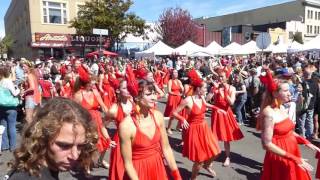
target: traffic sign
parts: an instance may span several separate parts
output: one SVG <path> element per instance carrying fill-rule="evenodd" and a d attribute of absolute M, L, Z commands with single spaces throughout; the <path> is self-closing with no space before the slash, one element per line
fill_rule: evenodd
<path fill-rule="evenodd" d="M 93 28 L 93 34 L 100 35 L 108 35 L 108 30 L 106 29 L 101 29 Z"/>
<path fill-rule="evenodd" d="M 259 48 L 263 50 L 267 48 L 270 44 L 271 42 L 271 38 L 269 33 L 265 32 L 264 32 L 260 34 L 259 34 L 256 39 L 256 44 Z"/>

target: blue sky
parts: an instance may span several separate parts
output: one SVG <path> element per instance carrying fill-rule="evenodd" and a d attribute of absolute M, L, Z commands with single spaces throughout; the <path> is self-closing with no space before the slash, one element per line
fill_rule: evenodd
<path fill-rule="evenodd" d="M 174 7 L 178 6 L 188 10 L 194 18 L 204 16 L 208 16 L 208 17 L 226 14 L 257 8 L 285 2 L 292 1 L 293 0 L 133 0 L 135 4 L 131 7 L 130 11 L 135 12 L 139 16 L 147 21 L 156 21 L 163 10 L 170 7 Z M 4 16 L 9 5 L 12 0 L 0 0 L 0 37 L 4 37 Z"/>

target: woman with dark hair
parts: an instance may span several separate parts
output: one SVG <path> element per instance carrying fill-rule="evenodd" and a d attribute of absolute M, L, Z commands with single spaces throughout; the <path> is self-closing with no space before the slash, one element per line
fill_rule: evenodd
<path fill-rule="evenodd" d="M 195 180 L 201 168 L 202 167 L 208 171 L 212 176 L 216 176 L 215 171 L 210 167 L 214 159 L 220 152 L 220 150 L 216 136 L 212 133 L 205 119 L 205 114 L 207 107 L 215 108 L 214 106 L 206 103 L 203 96 L 204 96 L 207 90 L 206 83 L 202 81 L 194 69 L 188 73 L 189 78 L 191 82 L 191 87 L 193 90 L 193 95 L 186 97 L 174 111 L 173 116 L 181 122 L 181 125 L 184 130 L 183 149 L 182 154 L 189 159 L 194 162 L 192 169 L 192 174 L 191 179 Z M 188 119 L 186 119 L 178 113 L 185 108 L 189 109 Z"/>
<path fill-rule="evenodd" d="M 156 98 L 155 88 L 153 84 L 144 80 L 143 80 L 137 85 L 128 87 L 138 87 L 138 89 L 129 92 L 135 92 L 132 96 L 136 97 L 136 102 L 139 107 L 136 113 L 130 116 L 125 117 L 119 127 L 120 143 L 121 153 L 123 158 L 125 170 L 125 175 L 123 179 L 140 180 L 164 180 L 168 179 L 163 160 L 165 159 L 171 171 L 171 174 L 175 180 L 179 180 L 181 179 L 171 148 L 169 144 L 162 113 L 154 109 L 154 105 Z"/>
<path fill-rule="evenodd" d="M 10 164 L 12 170 L 9 175 L 9 179 L 14 180 L 21 180 L 44 179 L 49 180 L 58 179 L 58 175 L 59 171 L 66 171 L 71 169 L 76 166 L 88 170 L 90 166 L 92 157 L 95 151 L 95 145 L 97 141 L 97 136 L 96 131 L 92 123 L 90 114 L 82 107 L 73 101 L 63 98 L 52 98 L 43 108 L 39 108 L 35 113 L 33 117 L 33 121 L 26 128 L 23 132 L 21 146 L 14 152 L 14 159 Z"/>
<path fill-rule="evenodd" d="M 293 123 L 290 119 L 286 110 L 282 105 L 290 101 L 291 95 L 289 89 L 289 85 L 285 80 L 277 79 L 273 79 L 270 70 L 267 70 L 266 75 L 260 77 L 261 82 L 265 85 L 266 89 L 261 106 L 261 112 L 257 124 L 257 129 L 262 131 L 261 134 L 261 139 L 263 147 L 267 151 L 264 159 L 263 168 L 261 179 L 264 180 L 284 180 L 282 179 L 298 180 L 302 179 L 305 180 L 312 179 L 308 171 L 313 170 L 312 166 L 305 161 L 301 156 L 301 153 L 298 144 L 303 144 L 310 148 L 319 152 L 319 149 L 307 140 L 294 132 L 295 127 Z"/>
<path fill-rule="evenodd" d="M 92 119 L 96 125 L 99 138 L 97 144 L 97 148 L 100 154 L 99 160 L 98 161 L 99 165 L 106 168 L 109 167 L 109 164 L 103 160 L 106 151 L 109 147 L 110 143 L 110 138 L 107 130 L 104 125 L 101 116 L 101 112 L 98 110 L 101 108 L 103 112 L 107 113 L 108 110 L 103 101 L 96 87 L 96 83 L 91 78 L 88 70 L 85 67 L 81 66 L 78 69 L 79 76 L 76 81 L 74 89 L 74 100 L 80 104 L 86 109 L 88 110 L 92 117 Z M 111 145 L 115 145 L 112 142 Z"/>
<path fill-rule="evenodd" d="M 168 134 L 172 134 L 171 127 L 174 117 L 172 113 L 180 103 L 182 98 L 182 93 L 185 91 L 181 82 L 178 78 L 178 74 L 177 70 L 173 70 L 171 75 L 171 79 L 168 82 L 168 95 L 169 93 L 168 99 L 164 113 L 165 118 L 166 117 L 169 117 L 168 127 L 167 128 L 167 132 Z"/>
<path fill-rule="evenodd" d="M 232 86 L 227 83 L 227 76 L 225 70 L 220 68 L 217 73 L 219 77 L 218 81 L 215 82 L 210 92 L 207 97 L 207 101 L 213 99 L 214 105 L 219 109 L 212 111 L 211 117 L 211 126 L 212 132 L 216 134 L 219 141 L 223 141 L 225 150 L 226 158 L 222 166 L 230 166 L 230 142 L 242 139 L 243 135 L 237 123 L 233 113 L 231 107 L 234 104 L 235 100 L 236 89 Z"/>
<path fill-rule="evenodd" d="M 117 144 L 116 147 L 111 149 L 110 159 L 109 178 L 111 180 L 118 180 L 123 179 L 124 173 L 124 169 L 123 160 L 121 155 L 120 148 L 119 127 L 124 118 L 132 114 L 135 108 L 134 109 L 134 104 L 131 96 L 128 90 L 127 85 L 127 81 L 125 80 L 121 80 L 115 88 L 116 89 L 116 93 L 118 98 L 117 103 L 113 104 L 109 110 L 107 116 L 109 118 L 114 119 L 117 127 L 117 130 L 113 138 L 113 141 Z"/>

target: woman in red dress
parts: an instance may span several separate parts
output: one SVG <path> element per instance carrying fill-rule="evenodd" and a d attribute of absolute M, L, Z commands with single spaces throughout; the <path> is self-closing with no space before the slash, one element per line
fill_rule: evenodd
<path fill-rule="evenodd" d="M 110 108 L 113 103 L 116 102 L 116 97 L 115 92 L 111 84 L 113 79 L 116 79 L 113 75 L 111 71 L 112 71 L 111 68 L 113 68 L 109 65 L 107 65 L 105 71 L 103 68 L 101 69 L 102 73 L 99 76 L 99 89 L 102 94 L 103 101 L 107 108 Z"/>
<path fill-rule="evenodd" d="M 194 69 L 187 74 L 190 78 L 192 86 L 194 90 L 193 95 L 186 97 L 176 109 L 173 113 L 174 117 L 181 121 L 181 125 L 184 130 L 183 145 L 183 149 L 182 154 L 189 159 L 194 162 L 192 170 L 192 174 L 191 179 L 193 180 L 197 178 L 198 173 L 202 167 L 208 171 L 212 176 L 216 176 L 215 171 L 210 167 L 214 159 L 220 152 L 220 150 L 216 136 L 212 133 L 205 119 L 205 114 L 207 106 L 213 108 L 213 106 L 205 102 L 203 97 L 206 93 L 207 89 L 206 83 L 201 80 Z M 182 116 L 178 113 L 185 108 L 189 109 L 190 112 L 187 120 Z"/>
<path fill-rule="evenodd" d="M 305 161 L 301 156 L 300 150 L 298 144 L 303 144 L 310 148 L 319 152 L 319 149 L 308 141 L 294 132 L 295 125 L 293 123 L 289 118 L 287 109 L 281 105 L 290 101 L 291 95 L 289 89 L 289 84 L 284 80 L 279 79 L 276 81 L 272 79 L 271 71 L 267 70 L 266 76 L 260 77 L 261 81 L 265 86 L 267 90 L 264 95 L 261 107 L 261 112 L 256 127 L 262 131 L 261 136 L 262 144 L 266 152 L 261 179 L 264 180 L 307 180 L 311 180 L 311 177 L 308 171 L 313 170 L 312 166 Z"/>
<path fill-rule="evenodd" d="M 108 163 L 103 160 L 106 151 L 109 147 L 114 145 L 114 142 L 110 142 L 109 134 L 102 121 L 101 114 L 99 110 L 101 108 L 103 112 L 107 113 L 108 109 L 104 104 L 100 95 L 96 87 L 95 82 L 91 81 L 91 79 L 87 69 L 82 66 L 78 68 L 79 74 L 79 78 L 77 78 L 74 89 L 75 94 L 74 95 L 74 100 L 80 104 L 90 112 L 92 119 L 96 125 L 99 138 L 98 139 L 97 148 L 100 154 L 99 161 L 98 159 L 98 164 L 106 168 L 109 167 Z"/>
<path fill-rule="evenodd" d="M 124 161 L 125 171 L 124 179 L 139 180 L 166 180 L 168 178 L 164 164 L 164 159 L 165 159 L 171 172 L 171 174 L 175 180 L 181 179 L 173 154 L 172 150 L 169 144 L 162 113 L 154 109 L 154 104 L 156 100 L 155 90 L 153 84 L 143 80 L 138 85 L 139 89 L 136 94 L 131 95 L 136 98 L 137 103 L 139 107 L 137 113 L 131 116 L 127 116 L 122 122 L 119 127 L 119 131 L 121 146 L 121 153 Z"/>
<path fill-rule="evenodd" d="M 110 162 L 109 175 L 109 179 L 112 180 L 119 180 L 123 179 L 124 173 L 124 168 L 123 161 L 120 150 L 120 142 L 118 130 L 120 125 L 124 118 L 132 113 L 134 108 L 134 104 L 132 100 L 132 98 L 127 88 L 127 81 L 123 80 L 119 83 L 119 88 L 115 88 L 118 99 L 117 103 L 113 104 L 109 110 L 108 115 L 107 113 L 108 118 L 114 119 L 117 127 L 117 130 L 113 138 L 113 141 L 117 144 L 116 147 L 111 149 Z"/>
<path fill-rule="evenodd" d="M 181 82 L 178 78 L 178 74 L 177 70 L 173 70 L 172 75 L 172 79 L 169 80 L 168 85 L 168 95 L 169 93 L 168 99 L 164 113 L 165 118 L 166 117 L 169 117 L 168 127 L 167 128 L 167 132 L 168 134 L 172 134 L 171 128 L 172 122 L 174 118 L 172 114 L 173 111 L 177 108 L 180 103 L 182 98 L 181 97 L 184 90 Z"/>
<path fill-rule="evenodd" d="M 207 100 L 211 100 L 213 97 L 213 103 L 217 108 L 217 110 L 212 110 L 211 119 L 211 126 L 212 132 L 217 135 L 219 141 L 223 141 L 226 155 L 226 158 L 223 164 L 225 166 L 230 166 L 230 141 L 234 141 L 242 139 L 243 135 L 237 123 L 231 108 L 235 100 L 235 88 L 227 83 L 226 73 L 221 69 L 218 73 L 219 79 L 217 83 L 215 83 L 207 97 Z"/>

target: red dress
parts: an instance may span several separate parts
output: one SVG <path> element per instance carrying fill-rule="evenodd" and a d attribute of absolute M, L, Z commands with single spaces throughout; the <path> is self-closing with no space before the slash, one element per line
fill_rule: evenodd
<path fill-rule="evenodd" d="M 103 85 L 102 85 L 104 92 L 102 92 L 103 94 L 103 98 L 104 104 L 108 107 L 106 108 L 110 108 L 113 103 L 116 102 L 116 97 L 115 92 L 109 81 L 108 77 L 105 74 L 103 80 Z"/>
<path fill-rule="evenodd" d="M 125 114 L 121 105 L 118 105 L 117 116 L 115 119 L 116 123 L 117 129 L 113 138 L 113 141 L 117 144 L 116 147 L 111 149 L 110 162 L 109 175 L 109 179 L 112 180 L 122 180 L 124 175 L 125 168 L 124 167 L 123 161 L 121 153 L 120 144 L 120 140 L 118 131 L 119 127 L 120 124 L 125 117 Z"/>
<path fill-rule="evenodd" d="M 182 153 L 184 157 L 186 157 L 192 161 L 197 162 L 203 162 L 215 156 L 221 152 L 218 143 L 216 136 L 211 132 L 209 127 L 205 119 L 205 115 L 206 107 L 203 101 L 200 109 L 191 97 L 193 101 L 193 105 L 188 118 L 189 128 L 185 130 L 184 139 L 183 149 Z"/>
<path fill-rule="evenodd" d="M 158 71 L 156 71 L 154 75 L 154 79 L 160 89 L 163 90 L 164 87 L 163 86 L 162 74 Z"/>
<path fill-rule="evenodd" d="M 181 96 L 180 96 L 169 94 L 168 99 L 164 113 L 165 118 L 166 117 L 170 117 L 172 116 L 172 112 L 177 108 L 181 101 Z M 172 93 L 179 94 L 181 93 L 181 89 L 179 85 L 180 84 L 177 84 L 175 80 L 171 80 L 172 83 L 171 88 Z"/>
<path fill-rule="evenodd" d="M 269 151 L 267 151 L 264 159 L 264 163 L 263 170 L 261 178 L 263 180 L 311 180 L 311 177 L 309 173 L 301 168 L 293 161 L 275 154 Z M 288 118 L 276 124 L 275 123 L 273 132 L 272 143 L 278 146 L 285 151 L 294 155 L 301 158 L 301 155 L 297 140 L 293 133 L 295 127 L 291 120 Z"/>
<path fill-rule="evenodd" d="M 226 141 L 226 142 L 238 140 L 243 138 L 243 135 L 237 123 L 233 113 L 231 107 L 227 101 L 226 98 L 228 91 L 225 91 L 223 97 L 220 93 L 218 89 L 213 87 L 212 90 L 214 94 L 214 105 L 219 108 L 225 111 L 227 113 L 219 112 L 216 110 L 212 110 L 211 121 L 211 128 L 213 132 L 217 135 L 219 141 Z"/>
<path fill-rule="evenodd" d="M 155 121 L 153 114 L 152 113 L 152 118 L 156 126 L 154 135 L 151 139 L 142 132 L 140 130 L 134 117 L 133 120 L 137 130 L 134 138 L 132 142 L 132 157 L 133 165 L 135 169 L 140 180 L 166 180 L 168 179 L 165 167 L 163 161 L 163 156 L 162 152 L 161 143 L 160 144 L 161 139 L 160 128 Z M 126 174 L 124 178 L 125 180 L 130 179 Z"/>
<path fill-rule="evenodd" d="M 106 139 L 103 135 L 101 131 L 101 126 L 102 128 L 103 124 L 100 111 L 98 110 L 99 108 L 99 104 L 95 96 L 94 95 L 94 100 L 92 105 L 89 104 L 86 100 L 83 95 L 83 93 L 81 90 L 82 96 L 82 101 L 81 105 L 86 109 L 88 110 L 91 115 L 92 119 L 95 123 L 97 127 L 98 137 L 97 148 L 100 153 L 105 151 L 109 148 L 110 140 Z"/>

